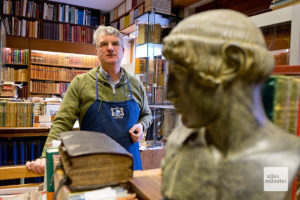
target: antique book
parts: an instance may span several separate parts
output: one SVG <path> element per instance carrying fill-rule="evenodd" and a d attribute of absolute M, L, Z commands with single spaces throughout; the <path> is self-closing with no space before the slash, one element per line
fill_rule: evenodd
<path fill-rule="evenodd" d="M 103 133 L 86 131 L 68 131 L 70 132 L 65 132 L 60 135 L 62 143 L 59 148 L 59 152 L 65 173 L 68 179 L 68 183 L 70 191 L 77 191 L 101 188 L 102 187 L 116 185 L 126 181 L 133 176 L 133 162 L 132 155 L 118 143 Z"/>

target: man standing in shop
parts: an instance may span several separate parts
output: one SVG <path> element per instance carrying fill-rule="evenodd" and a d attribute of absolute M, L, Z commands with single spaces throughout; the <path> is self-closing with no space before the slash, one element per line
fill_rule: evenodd
<path fill-rule="evenodd" d="M 120 66 L 124 51 L 123 40 L 119 31 L 112 27 L 99 26 L 94 35 L 94 40 L 96 44 L 96 49 L 101 65 L 93 69 L 87 73 L 76 76 L 71 82 L 55 119 L 52 125 L 46 144 L 48 144 L 53 140 L 59 138 L 59 134 L 63 132 L 72 130 L 74 122 L 79 118 L 80 128 L 82 130 L 103 132 L 114 139 L 129 151 L 133 155 L 134 163 L 134 170 L 138 170 L 142 169 L 139 148 L 139 142 L 143 136 L 143 132 L 151 125 L 152 119 L 151 111 L 148 104 L 146 95 L 143 86 L 139 81 L 129 74 Z M 36 173 L 43 173 L 45 168 L 45 147 L 40 159 L 26 163 L 27 169 L 31 170 Z"/>

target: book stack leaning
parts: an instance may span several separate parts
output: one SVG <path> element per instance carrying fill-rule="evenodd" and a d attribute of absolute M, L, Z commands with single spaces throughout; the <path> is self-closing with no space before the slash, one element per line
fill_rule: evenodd
<path fill-rule="evenodd" d="M 61 133 L 60 137 L 62 142 L 59 148 L 59 152 L 64 171 L 65 174 L 68 180 L 68 186 L 71 191 L 77 191 L 90 190 L 110 186 L 118 185 L 125 182 L 133 176 L 133 160 L 130 153 L 118 143 L 103 133 L 86 131 L 70 131 L 68 132 Z"/>

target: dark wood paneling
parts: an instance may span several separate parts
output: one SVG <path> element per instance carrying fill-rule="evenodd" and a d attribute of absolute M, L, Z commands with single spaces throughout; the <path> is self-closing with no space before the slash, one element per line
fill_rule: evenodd
<path fill-rule="evenodd" d="M 73 53 L 78 54 L 97 55 L 95 45 L 91 44 L 83 43 L 78 43 L 63 41 L 54 40 L 42 39 L 31 38 L 15 36 L 7 36 L 7 42 L 6 40 L 7 47 L 12 48 L 21 48 L 33 50 L 52 51 L 56 52 Z"/>
<path fill-rule="evenodd" d="M 160 168 L 161 161 L 163 157 L 165 149 L 152 149 L 154 150 L 148 149 L 148 150 L 142 151 L 141 152 L 141 158 L 143 170 L 151 169 Z"/>
<path fill-rule="evenodd" d="M 81 43 L 76 43 L 61 41 L 52 40 L 42 39 L 33 39 L 32 37 L 31 42 L 31 50 L 53 51 L 58 52 L 70 53 L 85 54 L 92 55 L 96 55 L 96 50 L 95 45 L 91 44 Z"/>
<path fill-rule="evenodd" d="M 25 37 L 11 36 L 7 36 L 6 39 L 6 47 L 11 48 L 25 49 L 29 49 L 30 47 L 30 39 Z"/>
<path fill-rule="evenodd" d="M 230 9 L 238 11 L 250 16 L 251 15 L 257 14 L 265 12 L 270 11 L 269 7 L 270 7 L 272 0 L 249 1 L 241 0 L 216 0 L 214 1 L 209 3 L 202 6 L 196 8 L 196 13 L 200 12 L 213 9 Z"/>
<path fill-rule="evenodd" d="M 203 0 L 173 0 L 172 4 L 172 8 L 184 8 L 188 6 L 192 5 L 201 1 Z"/>

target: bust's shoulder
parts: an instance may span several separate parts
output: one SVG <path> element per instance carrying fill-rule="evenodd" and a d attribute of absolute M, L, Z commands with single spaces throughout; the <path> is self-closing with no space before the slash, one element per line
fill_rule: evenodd
<path fill-rule="evenodd" d="M 290 175 L 295 175 L 300 167 L 300 139 L 297 137 L 284 132 L 283 134 L 279 133 L 275 133 L 272 135 L 268 135 L 262 136 L 260 140 L 259 140 L 253 145 L 253 149 L 248 149 L 248 153 L 241 154 L 237 162 L 252 162 L 255 166 L 260 167 L 288 167 Z"/>
<path fill-rule="evenodd" d="M 275 153 L 282 152 L 291 153 L 295 153 L 299 155 L 300 158 L 300 137 L 298 137 L 294 135 L 292 135 L 283 131 L 279 131 L 275 133 L 263 136 L 259 142 L 258 140 L 258 144 L 261 145 L 262 145 L 266 148 L 261 148 L 265 151 L 273 152 Z"/>

